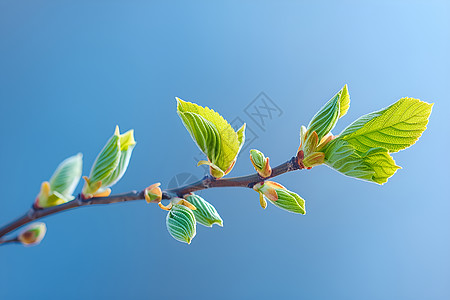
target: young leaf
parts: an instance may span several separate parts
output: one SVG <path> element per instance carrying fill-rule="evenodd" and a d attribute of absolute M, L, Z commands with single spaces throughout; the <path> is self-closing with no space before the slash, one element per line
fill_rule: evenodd
<path fill-rule="evenodd" d="M 82 154 L 80 153 L 76 155 L 68 158 L 61 163 L 59 165 L 52 176 L 49 182 L 46 181 L 42 183 L 40 191 L 34 203 L 34 209 L 40 209 L 55 206 L 65 203 L 74 199 L 73 195 L 72 195 L 80 179 L 82 171 Z"/>
<path fill-rule="evenodd" d="M 63 161 L 57 168 L 51 178 L 49 182 L 51 191 L 56 192 L 60 194 L 67 200 L 72 200 L 73 196 L 72 195 L 81 177 L 82 171 L 82 154 L 80 153 L 68 158 Z"/>
<path fill-rule="evenodd" d="M 91 170 L 91 173 L 89 178 L 91 183 L 100 182 L 102 181 L 112 174 L 119 164 L 121 155 L 120 148 L 120 137 L 118 132 L 116 129 L 115 133 L 108 141 L 96 159 Z"/>
<path fill-rule="evenodd" d="M 88 198 L 95 196 L 106 196 L 111 192 L 109 188 L 120 180 L 124 174 L 128 166 L 132 152 L 136 143 L 134 139 L 134 131 L 130 130 L 124 134 L 120 134 L 119 128 L 117 125 L 114 134 L 108 141 L 98 156 L 92 167 L 90 177 L 88 178 L 84 177 L 87 182 L 83 188 L 83 195 Z"/>
<path fill-rule="evenodd" d="M 196 222 L 195 217 L 192 210 L 183 205 L 175 204 L 167 214 L 166 223 L 167 228 L 172 237 L 177 240 L 183 242 L 190 244 L 190 243 L 196 234 Z"/>
<path fill-rule="evenodd" d="M 372 168 L 374 172 L 372 176 L 372 180 L 377 183 L 380 184 L 386 183 L 388 179 L 395 174 L 395 173 L 400 167 L 396 165 L 394 159 L 389 154 L 388 150 L 378 147 L 376 148 L 372 148 L 366 152 L 363 156 L 364 161 L 368 166 Z"/>
<path fill-rule="evenodd" d="M 330 142 L 330 143 L 325 152 L 325 163 L 330 167 L 345 175 L 356 178 L 381 184 L 385 183 L 399 168 L 386 149 L 378 147 L 370 149 L 370 150 L 363 154 L 358 153 L 354 147 L 346 141 L 338 138 Z"/>
<path fill-rule="evenodd" d="M 245 142 L 245 135 L 246 123 L 244 123 L 238 130 L 236 133 L 237 133 L 239 148 L 238 153 L 239 153 L 243 146 Z"/>
<path fill-rule="evenodd" d="M 115 184 L 122 178 L 128 167 L 132 152 L 134 148 L 136 143 L 134 139 L 134 130 L 129 130 L 129 131 L 119 136 L 120 137 L 119 141 L 120 147 L 120 157 L 118 166 L 115 169 L 109 176 L 102 181 L 102 185 L 105 187 L 113 186 Z"/>
<path fill-rule="evenodd" d="M 201 224 L 208 227 L 212 227 L 213 224 L 218 224 L 219 226 L 223 226 L 223 221 L 219 214 L 213 205 L 206 201 L 200 196 L 194 194 L 190 194 L 185 199 L 197 208 L 193 211 L 196 221 Z"/>
<path fill-rule="evenodd" d="M 278 207 L 293 213 L 306 214 L 305 205 L 305 201 L 297 194 L 293 192 L 288 190 L 282 185 L 272 181 L 266 181 L 264 182 L 255 184 L 253 187 L 254 190 L 260 193 L 260 202 L 262 207 L 265 208 L 266 204 L 265 200 L 269 200 L 273 204 Z"/>
<path fill-rule="evenodd" d="M 371 113 L 361 117 L 350 125 L 340 134 L 340 138 L 346 141 L 350 144 L 360 153 L 364 153 L 372 148 L 381 147 L 386 149 L 390 152 L 397 152 L 406 148 L 414 144 L 425 130 L 432 109 L 432 105 L 414 98 L 403 98 L 388 107 L 376 112 Z"/>
<path fill-rule="evenodd" d="M 304 215 L 306 213 L 305 208 L 305 201 L 297 194 L 291 191 L 287 190 L 277 190 L 278 201 L 273 201 L 269 199 L 268 200 L 273 204 L 278 207 L 288 211 L 290 212 L 302 214 Z"/>
<path fill-rule="evenodd" d="M 350 102 L 349 93 L 348 95 L 347 84 L 342 89 L 327 102 L 314 116 L 310 122 L 308 126 L 308 131 L 311 132 L 315 131 L 317 133 L 319 141 L 327 134 L 333 129 L 336 124 L 338 119 L 344 116 L 347 112 L 349 107 Z"/>
<path fill-rule="evenodd" d="M 177 107 L 177 111 L 183 123 L 200 149 L 208 158 L 208 162 L 203 161 L 199 164 L 208 164 L 211 168 L 212 175 L 219 178 L 230 172 L 236 160 L 238 154 L 245 140 L 245 124 L 236 132 L 226 120 L 215 111 L 206 107 L 202 107 L 196 104 L 184 101 L 176 97 L 178 103 Z"/>

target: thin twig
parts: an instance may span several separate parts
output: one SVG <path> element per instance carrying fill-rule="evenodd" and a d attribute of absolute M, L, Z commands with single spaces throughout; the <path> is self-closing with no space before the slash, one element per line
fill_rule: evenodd
<path fill-rule="evenodd" d="M 106 197 L 98 197 L 85 200 L 79 194 L 74 200 L 60 205 L 42 209 L 37 209 L 31 208 L 27 213 L 6 225 L 0 228 L 0 245 L 15 242 L 17 242 L 17 238 L 9 239 L 2 239 L 2 237 L 24 225 L 43 217 L 79 207 L 94 205 L 107 204 L 132 201 L 145 199 L 144 191 L 132 191 L 128 193 L 113 195 Z M 252 188 L 255 184 L 291 171 L 301 169 L 297 162 L 296 156 L 292 159 L 272 169 L 272 173 L 270 177 L 263 178 L 257 173 L 250 175 L 238 177 L 221 179 L 216 179 L 210 176 L 207 176 L 196 182 L 180 187 L 163 191 L 162 196 L 163 199 L 170 199 L 174 197 L 181 197 L 186 194 L 200 190 L 221 187 L 237 187 Z"/>

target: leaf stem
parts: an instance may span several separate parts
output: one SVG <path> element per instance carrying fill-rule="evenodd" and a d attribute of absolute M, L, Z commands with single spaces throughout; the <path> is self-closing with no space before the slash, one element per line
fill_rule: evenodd
<path fill-rule="evenodd" d="M 74 200 L 60 205 L 42 209 L 36 209 L 32 208 L 25 214 L 0 228 L 0 245 L 10 243 L 17 242 L 17 238 L 5 239 L 1 238 L 22 226 L 38 219 L 64 211 L 80 207 L 92 205 L 108 204 L 121 202 L 125 202 L 145 199 L 144 190 L 141 191 L 133 191 L 126 193 L 113 195 L 106 197 L 99 197 L 88 199 L 83 199 L 79 194 Z M 272 169 L 272 173 L 269 177 L 263 178 L 257 173 L 245 176 L 231 178 L 219 179 L 209 176 L 205 177 L 199 181 L 176 188 L 162 191 L 162 199 L 170 199 L 174 197 L 181 197 L 186 194 L 200 190 L 212 188 L 225 187 L 237 187 L 252 188 L 255 184 L 291 171 L 301 169 L 295 156 L 288 161 Z"/>

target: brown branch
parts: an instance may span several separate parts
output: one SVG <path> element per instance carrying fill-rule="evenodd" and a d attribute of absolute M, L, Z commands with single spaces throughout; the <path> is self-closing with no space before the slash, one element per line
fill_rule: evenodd
<path fill-rule="evenodd" d="M 106 197 L 102 197 L 87 199 L 83 199 L 79 194 L 74 200 L 60 205 L 42 209 L 36 209 L 32 208 L 24 215 L 0 228 L 0 245 L 8 243 L 17 242 L 17 237 L 10 239 L 2 239 L 2 237 L 24 225 L 43 217 L 79 207 L 94 205 L 107 204 L 139 200 L 145 200 L 144 191 L 132 191 L 128 193 L 113 195 Z M 162 196 L 163 199 L 170 199 L 177 196 L 181 197 L 186 194 L 196 191 L 210 188 L 225 187 L 237 187 L 252 188 L 255 184 L 291 171 L 301 169 L 297 162 L 296 156 L 292 159 L 272 169 L 272 173 L 270 177 L 263 178 L 257 173 L 250 175 L 238 177 L 222 179 L 218 179 L 208 176 L 194 183 L 180 187 L 163 191 Z"/>

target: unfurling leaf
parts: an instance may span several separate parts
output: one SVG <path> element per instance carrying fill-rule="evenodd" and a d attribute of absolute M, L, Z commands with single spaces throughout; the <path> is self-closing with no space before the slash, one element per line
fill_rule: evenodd
<path fill-rule="evenodd" d="M 317 133 L 319 141 L 333 129 L 336 124 L 338 119 L 344 116 L 347 112 L 349 107 L 350 101 L 349 92 L 348 94 L 347 85 L 345 85 L 342 89 L 325 104 L 316 114 L 312 119 L 309 124 L 307 129 L 310 133 L 314 131 Z"/>
<path fill-rule="evenodd" d="M 195 206 L 196 209 L 193 212 L 195 216 L 196 221 L 201 224 L 208 227 L 212 227 L 213 224 L 218 224 L 219 226 L 223 226 L 223 221 L 219 214 L 213 205 L 206 201 L 201 197 L 197 195 L 193 194 L 188 194 L 190 195 L 185 196 L 186 200 L 190 203 Z"/>
<path fill-rule="evenodd" d="M 265 178 L 270 176 L 272 172 L 272 170 L 269 163 L 269 158 L 264 156 L 264 154 L 257 150 L 254 149 L 250 150 L 250 159 L 255 169 L 261 177 Z"/>
<path fill-rule="evenodd" d="M 418 139 L 426 128 L 433 105 L 413 98 L 403 98 L 388 107 L 376 112 L 371 113 L 361 117 L 350 125 L 340 134 L 340 138 L 346 141 L 350 144 L 360 153 L 366 153 L 370 148 L 381 147 L 387 149 L 390 153 L 400 151 L 414 144 Z"/>
<path fill-rule="evenodd" d="M 343 139 L 337 138 L 330 143 L 325 153 L 325 163 L 329 166 L 345 175 L 356 178 L 381 184 L 385 183 L 400 167 L 395 164 L 395 162 L 386 149 L 378 147 L 369 149 L 366 153 L 360 154 L 353 146 Z"/>
<path fill-rule="evenodd" d="M 199 162 L 199 165 L 206 164 L 210 166 L 211 175 L 217 178 L 220 178 L 229 173 L 234 165 L 240 150 L 245 140 L 245 124 L 236 132 L 226 120 L 219 114 L 213 110 L 206 107 L 202 107 L 196 104 L 184 101 L 176 97 L 178 103 L 177 107 L 177 111 L 183 123 L 202 152 L 207 156 L 208 160 Z"/>
<path fill-rule="evenodd" d="M 90 176 L 89 178 L 85 177 L 86 182 L 83 188 L 83 196 L 86 198 L 106 196 L 112 191 L 109 188 L 119 181 L 124 174 L 128 166 L 132 152 L 136 143 L 134 139 L 133 130 L 130 130 L 124 134 L 120 134 L 118 125 L 114 134 L 108 141 L 98 156 L 92 167 Z"/>
<path fill-rule="evenodd" d="M 390 154 L 404 149 L 415 143 L 426 128 L 431 111 L 432 105 L 417 99 L 409 98 L 403 98 L 385 109 L 362 116 L 350 125 L 333 141 L 326 147 L 325 156 L 325 163 L 329 166 L 346 175 L 357 178 L 382 184 L 386 182 L 400 167 L 396 165 Z"/>
<path fill-rule="evenodd" d="M 42 183 L 40 192 L 36 199 L 34 206 L 36 208 L 44 208 L 59 205 L 65 203 L 74 199 L 73 195 L 72 195 L 81 177 L 82 169 L 82 154 L 80 153 L 66 159 L 57 167 L 49 182 Z"/>
<path fill-rule="evenodd" d="M 333 138 L 331 131 L 335 126 L 339 118 L 345 115 L 349 109 L 350 101 L 347 85 L 345 85 L 342 89 L 325 104 L 316 114 L 309 123 L 308 128 L 301 126 L 300 137 L 301 142 L 297 154 L 297 159 L 300 167 L 309 169 L 313 167 L 324 163 L 324 155 L 322 151 L 325 147 Z"/>
<path fill-rule="evenodd" d="M 276 206 L 290 212 L 302 214 L 306 214 L 305 205 L 305 201 L 297 194 L 293 192 L 288 190 L 283 186 L 275 182 L 270 181 L 267 181 L 254 185 L 253 189 L 260 193 L 260 202 L 262 207 L 265 208 L 266 199 Z"/>
<path fill-rule="evenodd" d="M 44 237 L 46 233 L 46 227 L 45 223 L 40 222 L 36 222 L 31 224 L 26 227 L 19 233 L 18 238 L 18 239 L 23 245 L 28 246 L 33 246 L 37 245 L 41 242 Z"/>
<path fill-rule="evenodd" d="M 167 215 L 166 221 L 166 225 L 169 232 L 172 237 L 177 240 L 181 242 L 190 243 L 196 234 L 196 222 L 194 214 L 192 210 L 183 205 L 175 204 L 170 210 Z"/>

